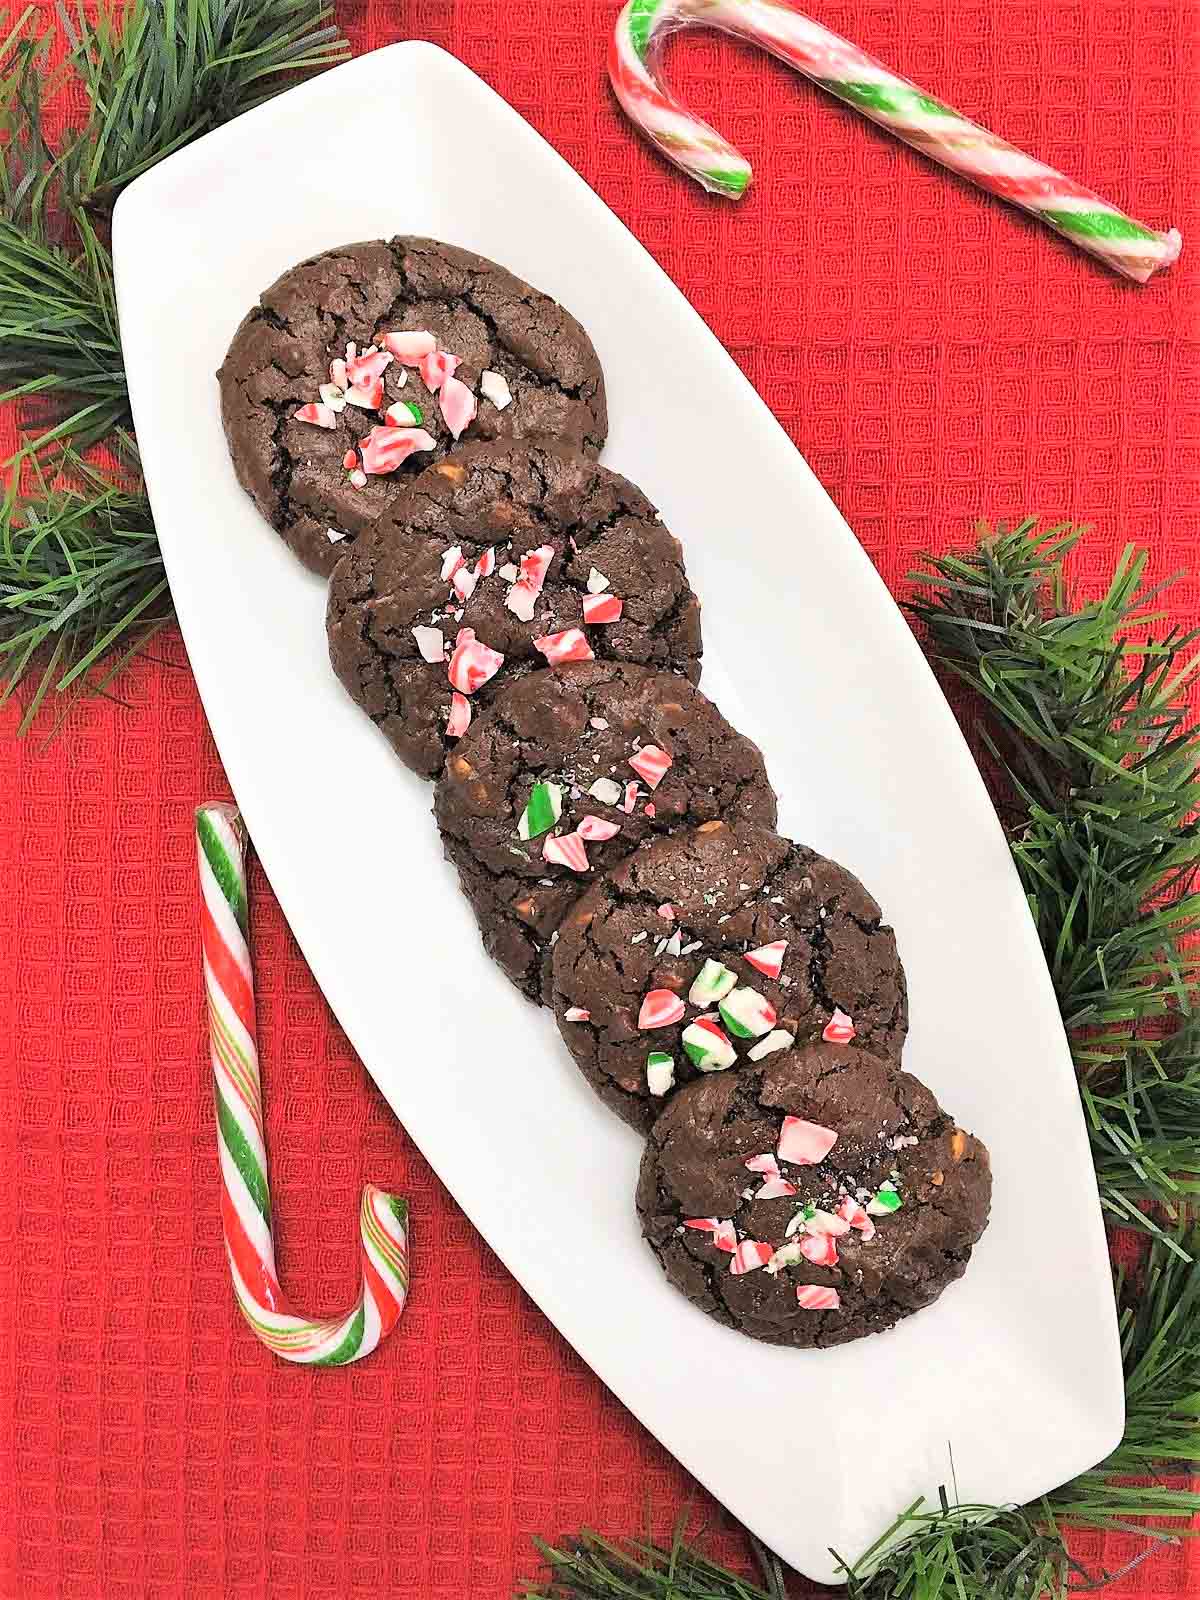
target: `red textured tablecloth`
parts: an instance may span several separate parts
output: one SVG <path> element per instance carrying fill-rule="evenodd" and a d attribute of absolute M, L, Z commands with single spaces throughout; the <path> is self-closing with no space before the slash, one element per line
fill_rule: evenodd
<path fill-rule="evenodd" d="M 306 1308 L 334 1310 L 353 1292 L 356 1197 L 365 1177 L 412 1199 L 416 1279 L 403 1324 L 381 1352 L 352 1369 L 313 1372 L 285 1367 L 261 1349 L 234 1311 L 221 1247 L 214 1135 L 202 1030 L 191 812 L 198 799 L 228 794 L 178 638 L 168 635 L 102 699 L 80 706 L 51 746 L 15 739 L 16 711 L 0 716 L 0 1596 L 93 1600 L 184 1596 L 502 1598 L 531 1566 L 528 1536 L 590 1523 L 612 1533 L 664 1527 L 689 1495 L 730 1558 L 744 1553 L 727 1520 L 584 1367 L 485 1248 L 402 1133 L 330 1016 L 259 873 L 252 887 L 270 1147 L 283 1276 Z M 906 0 L 818 6 L 821 19 L 951 102 L 1156 225 L 1183 229 L 1182 264 L 1144 289 L 1116 280 L 1046 232 L 924 163 L 766 58 L 709 34 L 675 43 L 670 69 L 690 100 L 751 154 L 757 182 L 740 206 L 706 198 L 632 136 L 608 96 L 602 63 L 617 1 L 431 0 L 338 6 L 357 49 L 421 35 L 456 52 L 541 130 L 651 249 L 746 369 L 895 588 L 920 548 L 964 540 L 974 519 L 1033 512 L 1097 525 L 1078 570 L 1099 578 L 1127 538 L 1150 545 L 1156 574 L 1194 565 L 1199 533 L 1200 229 L 1195 0 Z M 1200 1555 L 1165 1552 L 1110 1591 L 1115 1598 L 1196 1594 Z M 1117 1568 L 1139 1547 L 1131 1538 L 1073 1540 L 1083 1560 Z M 348 169 L 420 155 L 388 150 L 389 106 L 380 104 L 378 151 L 347 151 Z M 1195 571 L 1172 597 L 1182 620 L 1200 619 Z"/>

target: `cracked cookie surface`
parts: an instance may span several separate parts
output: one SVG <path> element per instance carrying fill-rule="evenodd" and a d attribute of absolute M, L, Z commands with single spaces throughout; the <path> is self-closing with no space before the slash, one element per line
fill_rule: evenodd
<path fill-rule="evenodd" d="M 670 1055 L 673 1085 L 698 1075 L 682 1037 L 685 1029 L 710 1011 L 739 1063 L 765 1044 L 766 1033 L 785 1033 L 802 1046 L 820 1038 L 839 1008 L 852 1019 L 859 1044 L 896 1060 L 907 1030 L 907 999 L 903 969 L 893 933 L 873 898 L 851 872 L 805 847 L 752 823 L 716 821 L 645 844 L 591 887 L 563 919 L 553 951 L 551 1000 L 567 1048 L 598 1095 L 633 1126 L 645 1131 L 661 1109 L 662 1097 L 649 1091 L 647 1057 L 652 1052 Z M 753 1036 L 739 1038 L 719 1014 L 717 1003 L 689 1003 L 689 994 L 707 960 L 723 967 L 739 990 L 751 990 L 777 1017 Z M 646 995 L 662 990 L 684 1008 L 679 1021 L 644 1027 L 639 1019 Z M 745 957 L 786 940 L 777 977 L 768 976 Z M 665 925 L 656 908 L 669 903 L 681 938 L 679 955 L 660 947 Z M 568 1010 L 587 1011 L 587 1021 L 568 1021 Z"/>
<path fill-rule="evenodd" d="M 456 740 L 447 733 L 453 691 L 445 659 L 425 660 L 414 627 L 439 630 L 448 657 L 462 628 L 470 628 L 479 642 L 505 657 L 497 673 L 469 696 L 474 718 L 508 682 L 548 664 L 535 639 L 580 628 L 597 661 L 621 660 L 699 677 L 701 644 L 699 604 L 688 583 L 679 542 L 665 528 L 647 497 L 627 480 L 562 444 L 539 442 L 470 445 L 415 477 L 378 525 L 338 565 L 330 585 L 326 625 L 333 668 L 351 697 L 378 725 L 405 763 L 423 776 L 436 777 Z M 531 620 L 522 620 L 509 603 L 521 557 L 538 550 L 550 552 Z M 612 623 L 586 623 L 583 608 L 593 570 L 607 579 L 603 595 L 621 599 L 621 615 Z M 455 549 L 471 574 L 490 551 L 495 570 L 479 578 L 468 598 L 458 600 L 442 570 Z"/>
<path fill-rule="evenodd" d="M 642 1161 L 636 1199 L 644 1235 L 675 1289 L 716 1320 L 764 1342 L 804 1348 L 835 1345 L 884 1330 L 937 1298 L 963 1271 L 988 1219 L 992 1180 L 987 1151 L 978 1140 L 958 1128 L 920 1081 L 853 1046 L 817 1045 L 778 1054 L 758 1065 L 709 1075 L 679 1091 L 652 1127 Z M 785 1160 L 785 1117 L 837 1134 L 829 1153 L 813 1165 Z M 712 1228 L 687 1226 L 688 1221 L 729 1224 L 719 1244 Z M 872 1198 L 890 1190 L 900 1207 L 888 1211 Z M 781 1181 L 772 1180 L 763 1158 L 773 1156 Z"/>
<path fill-rule="evenodd" d="M 681 676 L 623 663 L 597 661 L 529 674 L 502 688 L 449 757 L 435 796 L 435 813 L 446 850 L 476 915 L 487 951 L 531 1000 L 548 991 L 550 939 L 564 916 L 598 873 L 606 871 L 648 838 L 718 818 L 743 818 L 772 828 L 777 804 L 758 748 L 729 725 L 715 705 Z M 589 817 L 602 824 L 585 843 L 586 872 L 544 859 L 545 840 L 574 833 Z M 647 745 L 669 753 L 671 765 L 653 791 L 629 763 Z M 536 835 L 522 840 L 519 824 L 537 785 L 544 807 Z M 674 926 L 659 918 L 659 936 L 670 936 Z M 551 824 L 549 806 L 561 809 Z"/>
<path fill-rule="evenodd" d="M 478 396 L 478 414 L 461 437 L 464 441 L 541 436 L 564 438 L 586 453 L 598 454 L 607 434 L 603 375 L 594 349 L 582 326 L 556 302 L 481 256 L 434 240 L 403 236 L 348 245 L 308 259 L 282 274 L 241 322 L 218 374 L 224 427 L 239 481 L 263 514 L 307 566 L 327 575 L 350 543 L 378 520 L 403 482 L 454 447 L 455 441 L 418 369 L 394 363 L 383 374 L 384 408 L 398 400 L 416 403 L 436 451 L 413 455 L 395 472 L 369 477 L 360 489 L 353 486 L 342 458 L 383 416 L 348 404 L 329 430 L 294 420 L 296 409 L 318 400 L 319 385 L 330 381 L 330 364 L 352 340 L 362 351 L 389 332 L 427 331 L 461 362 L 456 374 Z M 478 391 L 482 372 L 500 373 L 513 398 L 502 410 Z M 331 543 L 329 528 L 346 536 Z"/>

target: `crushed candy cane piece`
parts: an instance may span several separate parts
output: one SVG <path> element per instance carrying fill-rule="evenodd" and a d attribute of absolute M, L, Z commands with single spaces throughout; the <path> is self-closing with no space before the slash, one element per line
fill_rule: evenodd
<path fill-rule="evenodd" d="M 656 806 L 652 803 L 647 803 L 644 808 L 644 814 L 647 818 L 652 819 L 656 816 Z"/>
<path fill-rule="evenodd" d="M 537 593 L 518 580 L 511 586 L 505 600 L 506 607 L 522 622 L 532 622 L 536 607 Z"/>
<path fill-rule="evenodd" d="M 472 597 L 479 580 L 476 572 L 464 564 L 455 571 L 451 579 L 451 583 L 456 595 L 464 602 Z"/>
<path fill-rule="evenodd" d="M 422 380 L 431 392 L 437 392 L 446 378 L 452 376 L 460 363 L 460 358 L 445 351 L 434 350 L 422 356 L 418 364 Z"/>
<path fill-rule="evenodd" d="M 606 624 L 618 621 L 622 615 L 623 603 L 618 596 L 606 594 L 584 596 L 582 604 L 583 616 L 585 624 Z"/>
<path fill-rule="evenodd" d="M 550 665 L 594 660 L 594 654 L 583 631 L 576 626 L 533 640 L 534 648 L 544 655 Z"/>
<path fill-rule="evenodd" d="M 862 1205 L 850 1195 L 843 1196 L 836 1209 L 836 1214 L 851 1227 L 861 1232 L 865 1243 L 875 1236 L 876 1229 L 874 1223 Z"/>
<path fill-rule="evenodd" d="M 593 566 L 590 570 L 586 583 L 586 588 L 589 595 L 596 595 L 607 589 L 610 581 L 607 576 Z"/>
<path fill-rule="evenodd" d="M 748 987 L 739 987 L 718 1003 L 721 1017 L 734 1035 L 740 1038 L 760 1037 L 773 1029 L 778 1017 L 774 1006 L 755 990 Z"/>
<path fill-rule="evenodd" d="M 518 822 L 518 835 L 523 840 L 529 840 L 549 831 L 560 820 L 562 809 L 562 787 L 554 782 L 535 782 Z"/>
<path fill-rule="evenodd" d="M 658 906 L 656 915 L 667 920 L 673 920 L 675 916 L 675 911 L 673 905 L 669 903 L 664 903 Z"/>
<path fill-rule="evenodd" d="M 643 997 L 639 1011 L 637 1027 L 643 1031 L 672 1025 L 682 1020 L 686 1009 L 682 1000 L 670 989 L 658 988 L 648 991 Z"/>
<path fill-rule="evenodd" d="M 744 1161 L 744 1165 L 748 1170 L 760 1173 L 770 1177 L 777 1177 L 781 1176 L 776 1155 L 770 1152 L 766 1152 L 748 1158 Z"/>
<path fill-rule="evenodd" d="M 673 757 L 654 744 L 644 746 L 628 759 L 628 763 L 646 783 L 650 790 L 655 790 L 673 763 Z"/>
<path fill-rule="evenodd" d="M 350 387 L 362 389 L 368 388 L 381 378 L 384 372 L 394 359 L 391 353 L 386 351 L 371 351 L 346 361 L 346 370 Z"/>
<path fill-rule="evenodd" d="M 764 1242 L 753 1240 L 743 1240 L 734 1251 L 729 1270 L 734 1275 L 740 1275 L 766 1266 L 774 1253 L 772 1245 Z"/>
<path fill-rule="evenodd" d="M 711 1235 L 713 1244 L 719 1249 L 732 1254 L 737 1246 L 736 1233 L 732 1219 L 701 1218 L 683 1219 L 683 1227 L 703 1232 Z"/>
<path fill-rule="evenodd" d="M 293 421 L 310 424 L 326 429 L 336 428 L 336 416 L 334 411 L 328 404 L 308 403 L 293 412 Z"/>
<path fill-rule="evenodd" d="M 593 717 L 589 719 L 589 727 L 602 731 L 606 730 L 609 726 L 607 719 L 600 717 Z"/>
<path fill-rule="evenodd" d="M 797 1302 L 803 1310 L 827 1311 L 839 1309 L 840 1297 L 837 1290 L 831 1287 L 812 1285 L 798 1285 L 796 1291 Z"/>
<path fill-rule="evenodd" d="M 411 631 L 423 660 L 431 664 L 440 663 L 444 660 L 445 650 L 445 641 L 442 629 L 419 625 L 412 627 Z"/>
<path fill-rule="evenodd" d="M 318 390 L 322 402 L 337 415 L 345 409 L 346 402 L 344 389 L 331 382 L 319 385 Z"/>
<path fill-rule="evenodd" d="M 497 568 L 497 575 L 506 582 L 511 583 L 517 579 L 518 575 L 518 569 L 512 562 L 508 562 Z"/>
<path fill-rule="evenodd" d="M 726 1069 L 736 1062 L 736 1050 L 719 1025 L 711 1017 L 700 1017 L 692 1021 L 683 1031 L 681 1039 L 686 1054 L 699 1071 L 707 1073 Z M 680 1001 L 680 1011 L 682 1016 L 683 1008 Z"/>
<path fill-rule="evenodd" d="M 824 1028 L 821 1036 L 824 1042 L 842 1044 L 851 1042 L 856 1036 L 856 1030 L 852 1018 L 839 1007 L 835 1007 L 831 1018 Z"/>
<path fill-rule="evenodd" d="M 440 569 L 440 576 L 443 581 L 450 581 L 457 570 L 465 564 L 460 545 L 450 546 L 444 553 Z"/>
<path fill-rule="evenodd" d="M 650 1094 L 656 1096 L 665 1095 L 674 1084 L 675 1079 L 673 1058 L 669 1053 L 653 1051 L 647 1054 L 646 1063 L 647 1087 Z"/>
<path fill-rule="evenodd" d="M 326 528 L 326 536 L 330 543 L 337 543 L 345 540 L 348 536 L 345 532 L 331 527 Z"/>
<path fill-rule="evenodd" d="M 620 801 L 622 793 L 621 786 L 611 779 L 605 778 L 598 778 L 590 785 L 587 791 L 588 795 L 605 804 L 615 805 Z"/>
<path fill-rule="evenodd" d="M 688 998 L 693 1005 L 703 1007 L 720 1002 L 737 984 L 736 975 L 721 963 L 710 958 L 705 961 L 690 988 Z"/>
<path fill-rule="evenodd" d="M 806 1233 L 800 1238 L 799 1248 L 805 1259 L 815 1265 L 829 1267 L 835 1266 L 839 1259 L 837 1247 L 832 1235 Z"/>
<path fill-rule="evenodd" d="M 365 487 L 368 481 L 366 472 L 361 469 L 357 468 L 350 473 L 349 480 L 353 486 L 360 489 Z"/>
<path fill-rule="evenodd" d="M 499 411 L 505 409 L 512 401 L 512 395 L 508 383 L 501 373 L 489 369 L 483 371 L 480 378 L 480 391 Z"/>
<path fill-rule="evenodd" d="M 472 716 L 471 702 L 456 689 L 451 696 L 451 708 L 447 721 L 446 734 L 450 737 L 461 737 L 468 729 Z"/>
<path fill-rule="evenodd" d="M 778 978 L 782 969 L 783 960 L 788 946 L 788 940 L 778 940 L 748 952 L 744 956 L 745 961 L 767 977 L 773 979 Z"/>
<path fill-rule="evenodd" d="M 622 810 L 627 814 L 633 813 L 640 790 L 639 784 L 634 780 L 624 785 L 624 796 L 622 802 Z"/>
<path fill-rule="evenodd" d="M 449 680 L 453 688 L 469 695 L 486 683 L 499 671 L 505 656 L 477 640 L 472 629 L 462 627 L 459 631 L 447 668 Z"/>
<path fill-rule="evenodd" d="M 794 1035 L 783 1029 L 773 1029 L 748 1050 L 748 1059 L 756 1062 L 779 1050 L 789 1048 L 794 1044 Z"/>
<path fill-rule="evenodd" d="M 564 1016 L 565 1020 L 569 1022 L 585 1022 L 590 1020 L 590 1010 L 576 1006 L 573 1006 L 566 1009 Z"/>
<path fill-rule="evenodd" d="M 348 471 L 352 470 L 357 465 L 357 452 L 353 449 L 348 449 L 344 454 L 342 463 L 344 468 Z"/>
<path fill-rule="evenodd" d="M 360 441 L 363 469 L 368 473 L 383 474 L 393 471 L 414 453 L 430 451 L 435 448 L 435 441 L 425 430 L 417 428 L 375 426 Z"/>
<path fill-rule="evenodd" d="M 331 360 L 329 367 L 330 380 L 339 390 L 344 392 L 349 386 L 346 363 L 343 358 L 339 357 Z"/>
<path fill-rule="evenodd" d="M 424 419 L 424 414 L 420 407 L 414 403 L 403 401 L 395 401 L 384 412 L 385 420 L 394 427 L 412 427 L 420 425 Z"/>
<path fill-rule="evenodd" d="M 548 834 L 544 842 L 542 853 L 544 859 L 552 864 L 564 866 L 577 873 L 587 873 L 589 866 L 585 841 L 577 832 L 560 835 Z"/>
<path fill-rule="evenodd" d="M 477 560 L 475 568 L 476 575 L 481 578 L 491 575 L 495 569 L 495 547 L 489 547 Z"/>
<path fill-rule="evenodd" d="M 436 339 L 432 333 L 424 330 L 400 330 L 385 334 L 383 340 L 385 348 L 400 362 L 406 366 L 416 367 L 424 357 L 433 353 L 436 349 Z"/>
<path fill-rule="evenodd" d="M 583 817 L 578 825 L 578 831 L 581 837 L 589 841 L 602 841 L 612 838 L 622 830 L 620 824 L 588 814 Z"/>
<path fill-rule="evenodd" d="M 837 1141 L 838 1133 L 821 1125 L 790 1115 L 784 1117 L 776 1153 L 782 1159 L 798 1165 L 816 1165 L 823 1161 Z"/>
<path fill-rule="evenodd" d="M 379 410 L 384 397 L 384 387 L 381 379 L 377 379 L 372 382 L 359 386 L 352 386 L 345 392 L 346 403 L 362 409 Z"/>
<path fill-rule="evenodd" d="M 784 1178 L 767 1178 L 751 1198 L 761 1200 L 794 1196 L 798 1192 L 796 1186 Z"/>
<path fill-rule="evenodd" d="M 825 1234 L 835 1237 L 842 1237 L 850 1232 L 850 1223 L 837 1215 L 819 1208 L 814 1208 L 811 1216 L 806 1217 L 805 1226 L 807 1232 L 815 1234 Z"/>
<path fill-rule="evenodd" d="M 448 429 L 455 440 L 459 439 L 463 432 L 477 414 L 477 402 L 469 387 L 451 374 L 447 374 L 440 385 L 439 406 Z"/>
<path fill-rule="evenodd" d="M 889 1215 L 901 1209 L 903 1202 L 893 1183 L 885 1181 L 873 1197 L 866 1205 L 865 1209 L 870 1216 L 882 1216 Z"/>
<path fill-rule="evenodd" d="M 776 1250 L 766 1267 L 768 1274 L 774 1276 L 784 1268 L 798 1264 L 802 1258 L 798 1241 L 790 1241 Z"/>
<path fill-rule="evenodd" d="M 681 934 L 677 928 L 666 941 L 665 950 L 667 954 L 673 957 L 678 956 L 681 952 Z"/>

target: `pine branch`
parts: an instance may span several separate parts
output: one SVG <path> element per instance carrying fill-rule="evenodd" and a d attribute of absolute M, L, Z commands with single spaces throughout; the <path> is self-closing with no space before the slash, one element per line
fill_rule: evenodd
<path fill-rule="evenodd" d="M 1011 787 L 1011 848 L 1050 968 L 1076 1062 L 1105 1209 L 1114 1220 L 1162 1234 L 1155 1209 L 1173 1219 L 1186 1199 L 1200 1191 L 1200 1022 L 1191 1016 L 1198 969 L 1200 897 L 1193 889 L 1200 853 L 1195 820 L 1200 801 L 1200 746 L 1186 696 L 1197 667 L 1196 630 L 1161 629 L 1153 606 L 1162 589 L 1143 585 L 1146 554 L 1126 549 L 1106 593 L 1095 603 L 1073 607 L 1062 565 L 1083 530 L 1062 526 L 1043 533 L 1027 522 L 986 533 L 975 552 L 930 559 L 925 594 L 911 604 L 940 660 L 987 703 L 994 731 L 984 739 Z"/>

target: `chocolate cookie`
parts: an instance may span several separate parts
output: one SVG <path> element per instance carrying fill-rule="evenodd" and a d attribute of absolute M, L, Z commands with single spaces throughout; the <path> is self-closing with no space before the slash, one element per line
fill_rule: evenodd
<path fill-rule="evenodd" d="M 987 1149 L 957 1126 L 920 1081 L 859 1049 L 820 1044 L 771 1056 L 760 1065 L 703 1078 L 677 1093 L 650 1130 L 636 1196 L 643 1232 L 673 1285 L 699 1308 L 723 1323 L 764 1342 L 803 1348 L 837 1345 L 887 1328 L 936 1299 L 963 1271 L 988 1219 L 991 1179 Z"/>
<path fill-rule="evenodd" d="M 640 489 L 562 444 L 537 442 L 470 446 L 423 472 L 397 500 L 377 528 L 339 563 L 330 586 L 327 621 L 332 665 L 352 698 L 374 719 L 406 764 L 427 777 L 440 773 L 447 748 L 501 687 L 522 673 L 575 660 L 624 660 L 699 677 L 701 644 L 698 602 L 688 585 L 680 548 Z"/>
<path fill-rule="evenodd" d="M 449 758 L 436 792 L 434 808 L 446 850 L 479 922 L 486 949 L 531 1000 L 548 989 L 550 941 L 561 920 L 595 874 L 606 871 L 653 835 L 723 817 L 774 826 L 776 803 L 758 747 L 734 730 L 706 697 L 680 676 L 624 663 L 599 661 L 526 675 L 501 688 Z M 656 937 L 671 937 L 675 924 L 659 917 Z"/>
<path fill-rule="evenodd" d="M 582 326 L 557 303 L 488 260 L 463 249 L 422 238 L 398 237 L 343 246 L 304 261 L 281 276 L 242 321 L 218 374 L 225 430 L 239 481 L 301 560 L 316 572 L 329 573 L 347 545 L 377 520 L 394 496 L 399 482 L 443 456 L 458 440 L 559 436 L 586 452 L 598 453 L 608 432 L 604 386 L 597 355 Z"/>
<path fill-rule="evenodd" d="M 892 930 L 883 924 L 879 907 L 852 873 L 812 851 L 753 823 L 709 821 L 699 828 L 647 843 L 589 889 L 562 921 L 553 954 L 552 1000 L 562 1034 L 576 1062 L 600 1097 L 636 1128 L 648 1129 L 667 1093 L 678 1083 L 821 1038 L 858 1041 L 895 1060 L 908 1027 L 905 981 Z"/>

